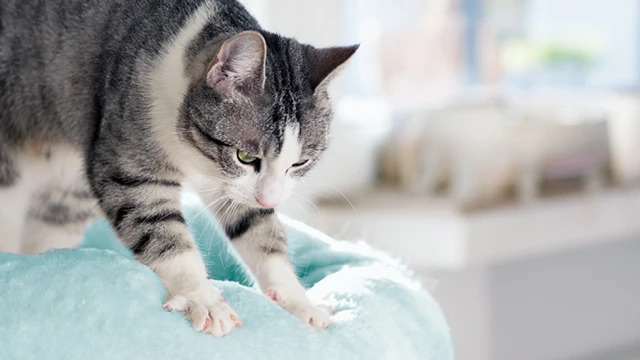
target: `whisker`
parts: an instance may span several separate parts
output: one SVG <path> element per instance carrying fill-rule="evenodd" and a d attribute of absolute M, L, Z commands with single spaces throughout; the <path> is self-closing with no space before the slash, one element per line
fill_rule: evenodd
<path fill-rule="evenodd" d="M 216 210 L 213 214 L 213 215 L 219 223 L 220 222 L 217 217 L 218 213 L 227 207 L 229 203 L 233 202 L 232 201 L 230 197 L 227 197 L 224 199 L 224 203 L 219 207 Z M 220 224 L 221 226 L 224 224 Z"/>
<path fill-rule="evenodd" d="M 226 184 L 231 184 L 230 182 L 221 178 L 215 177 L 216 176 L 204 175 L 200 175 L 202 176 L 209 179 L 219 181 Z"/>
<path fill-rule="evenodd" d="M 225 190 L 224 188 L 217 188 L 213 189 L 207 189 L 197 190 L 196 192 L 199 194 L 205 194 L 209 195 L 214 194 L 217 192 L 221 192 Z"/>
<path fill-rule="evenodd" d="M 314 227 L 313 222 L 311 218 L 308 214 L 304 209 L 304 208 L 299 205 L 295 200 L 291 199 L 289 200 L 300 209 L 308 220 L 310 225 L 313 227 Z"/>
<path fill-rule="evenodd" d="M 338 189 L 332 186 L 318 183 L 307 183 L 307 185 L 315 185 L 322 186 L 326 188 L 328 188 L 337 192 L 345 199 L 352 209 L 355 215 L 356 213 L 357 215 L 357 211 L 352 203 L 344 193 Z"/>
<path fill-rule="evenodd" d="M 194 219 L 197 219 L 202 213 L 210 208 L 210 207 L 223 200 L 227 200 L 231 197 L 228 195 L 226 195 L 222 197 L 217 199 L 206 206 L 199 212 L 194 216 Z"/>
<path fill-rule="evenodd" d="M 305 197 L 301 195 L 296 193 L 292 193 L 292 194 L 301 198 L 314 207 L 318 214 L 320 214 L 320 210 L 319 209 L 312 201 Z"/>
<path fill-rule="evenodd" d="M 218 220 L 220 224 L 224 227 L 226 227 L 224 222 L 230 220 L 231 217 L 234 210 L 237 206 L 237 204 L 235 201 L 231 200 L 229 204 L 223 212 Z M 227 218 L 225 221 L 225 217 L 227 217 Z"/>
<path fill-rule="evenodd" d="M 225 209 L 219 219 L 218 222 L 222 228 L 222 230 L 225 234 L 226 236 L 226 232 L 225 217 L 227 217 L 227 222 L 231 217 L 238 205 L 236 202 L 231 199 L 229 203 L 225 203 Z M 226 272 L 226 263 L 222 257 L 222 253 L 221 251 L 219 257 L 224 269 Z"/>
<path fill-rule="evenodd" d="M 313 195 L 330 201 L 336 206 L 338 206 L 338 204 L 336 200 L 330 197 L 324 195 L 318 192 L 311 189 L 306 189 L 313 193 Z"/>

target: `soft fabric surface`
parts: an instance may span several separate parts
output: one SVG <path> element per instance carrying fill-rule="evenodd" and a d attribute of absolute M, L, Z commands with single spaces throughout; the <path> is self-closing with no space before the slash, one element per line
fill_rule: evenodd
<path fill-rule="evenodd" d="M 336 241 L 301 224 L 286 219 L 293 262 L 300 277 L 312 296 L 335 308 L 334 324 L 324 333 L 314 332 L 252 288 L 253 281 L 217 228 L 212 217 L 195 197 L 186 194 L 184 204 L 190 227 L 206 260 L 210 274 L 227 299 L 244 320 L 244 327 L 223 338 L 197 333 L 180 313 L 165 312 L 162 307 L 166 292 L 156 275 L 149 269 L 133 260 L 129 252 L 120 246 L 106 223 L 99 220 L 89 229 L 82 249 L 53 251 L 40 256 L 30 257 L 0 253 L 0 359 L 173 359 L 426 359 L 453 360 L 452 344 L 446 322 L 436 302 L 399 265 L 365 247 Z"/>

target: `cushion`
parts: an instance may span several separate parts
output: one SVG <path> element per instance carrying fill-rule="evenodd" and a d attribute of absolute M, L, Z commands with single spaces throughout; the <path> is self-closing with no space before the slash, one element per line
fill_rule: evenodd
<path fill-rule="evenodd" d="M 217 359 L 426 359 L 453 360 L 452 342 L 446 321 L 438 305 L 406 269 L 394 260 L 363 245 L 338 241 L 300 223 L 281 217 L 289 231 L 288 239 L 293 264 L 304 285 L 308 288 L 310 297 L 335 309 L 334 323 L 326 332 L 316 332 L 306 327 L 293 316 L 262 295 L 255 286 L 251 275 L 237 256 L 212 217 L 196 196 L 188 192 L 182 199 L 188 223 L 204 258 L 213 281 L 244 321 L 243 327 L 222 338 L 196 332 L 183 314 L 166 312 L 161 308 L 167 293 L 156 275 L 148 268 L 132 259 L 130 252 L 119 244 L 105 220 L 98 220 L 87 230 L 84 243 L 79 249 L 53 251 L 37 256 L 0 253 L 0 359 Z"/>

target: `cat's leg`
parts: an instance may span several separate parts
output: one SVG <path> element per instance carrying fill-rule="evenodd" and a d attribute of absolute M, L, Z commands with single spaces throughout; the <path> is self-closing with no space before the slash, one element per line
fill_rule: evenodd
<path fill-rule="evenodd" d="M 242 325 L 240 318 L 224 299 L 220 291 L 209 282 L 205 266 L 185 223 L 181 208 L 181 187 L 182 175 L 159 164 L 153 167 L 155 171 L 144 171 L 145 167 L 117 164 L 117 158 L 102 162 L 98 159 L 99 163 L 93 165 L 93 173 L 89 176 L 94 191 L 100 200 L 100 206 L 118 235 L 120 241 L 132 251 L 136 259 L 149 267 L 158 275 L 168 292 L 168 297 L 164 305 L 167 310 L 184 312 L 197 330 L 217 336 L 223 336 Z M 151 164 L 155 159 L 147 159 L 147 169 L 152 168 Z"/>
<path fill-rule="evenodd" d="M 37 188 L 31 197 L 23 234 L 21 253 L 34 254 L 45 252 L 52 249 L 77 247 L 80 243 L 82 236 L 89 223 L 100 215 L 98 204 L 89 187 L 84 176 L 83 165 L 80 155 L 70 147 L 61 146 L 54 148 L 48 149 L 44 166 L 47 173 L 47 181 Z"/>
<path fill-rule="evenodd" d="M 23 225 L 27 210 L 29 196 L 31 187 L 29 182 L 21 173 L 19 167 L 19 162 L 12 150 L 0 139 L 0 252 L 11 252 L 16 253 L 20 250 Z"/>
<path fill-rule="evenodd" d="M 28 191 L 24 188 L 23 184 L 18 183 L 10 185 L 12 186 L 0 184 L 0 252 L 5 252 L 16 253 L 20 252 L 23 226 L 27 210 L 29 195 Z"/>
<path fill-rule="evenodd" d="M 304 323 L 314 328 L 325 329 L 331 324 L 330 316 L 326 311 L 313 305 L 306 295 L 306 290 L 301 284 L 294 271 L 288 255 L 286 236 L 286 231 L 272 210 L 259 209 L 257 210 L 249 210 L 243 214 L 236 216 L 233 221 L 224 224 L 226 231 L 234 246 L 250 268 L 261 288 L 267 296 L 297 317 Z"/>
<path fill-rule="evenodd" d="M 79 247 L 84 232 L 91 221 L 98 217 L 99 213 L 96 200 L 88 189 L 84 188 L 76 189 L 57 186 L 50 186 L 35 194 L 31 199 L 23 234 L 21 252 L 27 254 L 36 254 L 45 252 L 54 249 Z"/>

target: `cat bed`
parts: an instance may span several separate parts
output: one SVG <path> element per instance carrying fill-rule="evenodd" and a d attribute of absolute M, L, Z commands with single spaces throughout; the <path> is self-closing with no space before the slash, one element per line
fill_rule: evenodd
<path fill-rule="evenodd" d="M 132 260 L 129 251 L 119 245 L 107 224 L 102 219 L 91 225 L 81 249 L 53 251 L 39 256 L 26 256 L 0 253 L 0 359 L 217 359 L 422 359 L 453 360 L 452 343 L 447 325 L 438 305 L 400 265 L 364 246 L 334 240 L 300 223 L 283 219 L 289 230 L 290 249 L 295 267 L 310 295 L 335 309 L 334 324 L 325 332 L 316 332 L 303 326 L 297 319 L 262 295 L 255 287 L 252 278 L 223 237 L 212 217 L 193 195 L 185 194 L 184 206 L 190 227 L 205 258 L 210 276 L 245 322 L 243 327 L 222 338 L 196 332 L 182 314 L 166 312 L 161 308 L 166 292 L 156 275 L 150 269 Z"/>

